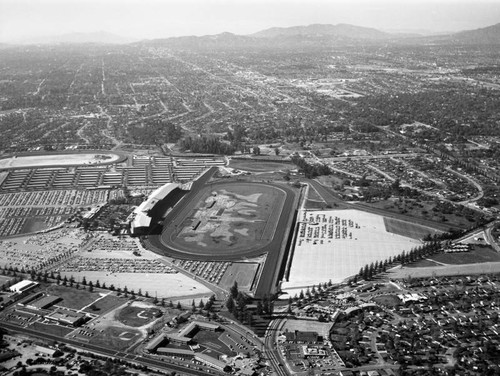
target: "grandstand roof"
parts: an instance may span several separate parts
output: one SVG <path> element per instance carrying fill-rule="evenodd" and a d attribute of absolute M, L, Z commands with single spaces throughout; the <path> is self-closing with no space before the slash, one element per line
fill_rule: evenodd
<path fill-rule="evenodd" d="M 133 227 L 137 228 L 140 227 L 149 227 L 151 222 L 151 217 L 150 217 L 143 213 L 137 213 L 134 219 L 133 223 Z"/>
<path fill-rule="evenodd" d="M 134 211 L 147 212 L 155 206 L 157 202 L 163 199 L 176 188 L 180 185 L 176 183 L 167 183 L 154 191 L 150 194 L 147 200 L 140 204 L 138 208 Z"/>
<path fill-rule="evenodd" d="M 148 216 L 149 211 L 154 208 L 156 204 L 167 196 L 175 189 L 179 187 L 179 184 L 175 183 L 168 183 L 153 191 L 149 196 L 149 197 L 136 208 L 133 213 L 132 228 L 133 230 L 138 228 L 145 227 L 149 227 L 151 223 L 151 217 Z"/>

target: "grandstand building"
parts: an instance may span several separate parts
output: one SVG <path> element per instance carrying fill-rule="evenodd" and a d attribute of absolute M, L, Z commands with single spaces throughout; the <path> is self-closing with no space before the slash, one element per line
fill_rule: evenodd
<path fill-rule="evenodd" d="M 178 189 L 182 190 L 186 190 L 186 186 L 182 186 L 176 183 L 167 183 L 154 191 L 150 194 L 146 201 L 142 202 L 133 212 L 129 217 L 131 234 L 135 235 L 143 233 L 158 219 L 158 210 L 156 210 L 161 202 L 163 202 L 173 195 Z"/>

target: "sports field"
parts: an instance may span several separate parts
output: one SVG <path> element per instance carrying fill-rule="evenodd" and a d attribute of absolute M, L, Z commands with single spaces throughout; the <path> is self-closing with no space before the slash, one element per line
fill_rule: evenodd
<path fill-rule="evenodd" d="M 115 312 L 115 319 L 125 325 L 133 327 L 140 327 L 146 325 L 155 320 L 161 315 L 161 311 L 157 308 L 153 306 L 149 306 L 142 302 L 132 302 L 131 304 L 124 307 Z"/>
<path fill-rule="evenodd" d="M 74 154 L 55 154 L 45 155 L 23 156 L 0 159 L 0 169 L 5 168 L 30 168 L 42 166 L 52 166 L 75 165 L 84 165 L 106 163 L 115 161 L 121 158 L 118 154 L 110 153 L 84 153 L 80 154 L 76 153 Z"/>
<path fill-rule="evenodd" d="M 194 253 L 208 256 L 216 254 L 228 254 L 233 255 L 243 251 L 261 248 L 270 243 L 274 238 L 278 222 L 283 209 L 286 197 L 286 191 L 271 185 L 256 183 L 233 183 L 207 186 L 200 191 L 189 205 L 188 204 L 169 226 L 168 237 L 161 237 L 171 248 L 189 253 Z"/>
<path fill-rule="evenodd" d="M 399 254 L 404 250 L 408 250 L 421 244 L 418 240 L 387 232 L 383 217 L 373 214 L 355 210 L 308 211 L 302 209 L 298 217 L 298 232 L 288 281 L 282 283 L 282 290 L 294 294 L 304 288 L 331 280 L 335 283 L 340 282 L 348 277 L 358 273 L 363 266 L 372 262 L 384 260 L 389 257 Z"/>

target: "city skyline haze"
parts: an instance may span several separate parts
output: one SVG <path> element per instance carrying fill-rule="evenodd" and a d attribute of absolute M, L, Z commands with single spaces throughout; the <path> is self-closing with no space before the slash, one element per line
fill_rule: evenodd
<path fill-rule="evenodd" d="M 39 37 L 55 36 L 73 33 L 89 33 L 103 31 L 133 39 L 151 39 L 190 35 L 207 35 L 228 32 L 244 35 L 250 34 L 272 27 L 285 27 L 314 24 L 348 24 L 379 29 L 384 31 L 451 32 L 474 29 L 489 26 L 500 22 L 500 0 L 463 1 L 450 0 L 401 1 L 391 0 L 314 0 L 310 1 L 300 0 L 203 0 L 142 0 L 0 0 L 0 42 L 20 42 L 33 40 Z"/>

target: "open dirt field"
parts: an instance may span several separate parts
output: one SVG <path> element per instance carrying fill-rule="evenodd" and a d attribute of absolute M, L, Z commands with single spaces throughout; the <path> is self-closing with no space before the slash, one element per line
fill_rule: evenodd
<path fill-rule="evenodd" d="M 69 278 L 72 274 L 76 281 L 81 281 L 84 276 L 89 281 L 95 281 L 99 280 L 100 284 L 105 283 L 108 287 L 112 284 L 117 288 L 122 288 L 127 287 L 128 291 L 133 290 L 136 294 L 140 288 L 143 294 L 148 293 L 152 298 L 156 294 L 158 298 L 173 298 L 181 296 L 198 296 L 202 294 L 208 298 L 212 295 L 211 291 L 203 285 L 187 277 L 180 273 L 172 274 L 150 273 L 119 273 L 113 274 L 104 272 L 62 272 L 61 277 L 65 275 Z"/>
<path fill-rule="evenodd" d="M 7 168 L 30 168 L 42 166 L 86 165 L 90 165 L 113 162 L 121 158 L 119 155 L 112 153 L 84 153 L 80 154 L 59 154 L 13 157 L 4 159 L 0 159 L 0 169 Z"/>
<path fill-rule="evenodd" d="M 332 280 L 334 283 L 342 281 L 348 277 L 358 273 L 363 266 L 372 262 L 384 260 L 389 257 L 399 254 L 404 250 L 408 250 L 421 244 L 419 241 L 392 233 L 387 232 L 383 217 L 377 215 L 356 210 L 333 210 L 329 211 L 300 211 L 298 218 L 298 233 L 288 281 L 282 283 L 282 290 L 294 294 L 303 288 Z"/>

